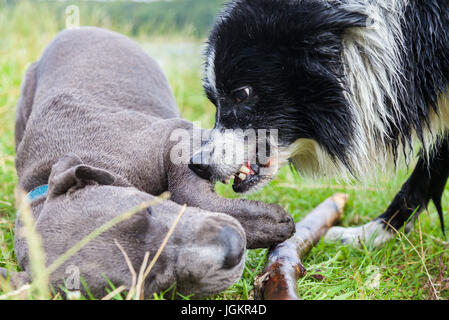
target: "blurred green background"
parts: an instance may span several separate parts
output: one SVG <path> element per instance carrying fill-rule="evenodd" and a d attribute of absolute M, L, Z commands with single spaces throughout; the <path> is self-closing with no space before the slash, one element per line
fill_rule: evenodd
<path fill-rule="evenodd" d="M 105 27 L 133 36 L 141 34 L 150 35 L 180 35 L 201 38 L 206 36 L 215 19 L 217 13 L 225 0 L 164 0 L 116 1 L 112 0 L 94 1 L 77 1 L 33 0 L 34 5 L 39 7 L 38 12 L 45 12 L 45 17 L 53 17 L 58 28 L 65 28 L 65 20 L 59 18 L 65 15 L 66 8 L 70 5 L 75 5 L 80 9 L 82 25 L 100 24 Z M 8 0 L 3 0 L 6 7 L 11 8 L 23 1 Z"/>
<path fill-rule="evenodd" d="M 65 11 L 76 6 L 79 10 L 79 21 L 81 26 L 97 26 L 123 33 L 133 38 L 152 56 L 160 63 L 168 78 L 184 118 L 193 121 L 200 121 L 203 127 L 212 127 L 215 109 L 206 98 L 201 85 L 203 43 L 224 1 L 218 0 L 185 0 L 133 2 L 127 1 L 24 1 L 0 0 L 0 267 L 18 270 L 13 248 L 15 209 L 14 191 L 17 181 L 14 165 L 14 115 L 22 78 L 29 64 L 37 60 L 45 47 L 59 31 L 65 29 L 73 11 Z M 304 262 L 310 272 L 298 282 L 299 295 L 306 299 L 449 299 L 449 243 L 443 238 L 434 206 L 430 204 L 429 211 L 422 214 L 414 232 L 408 235 L 402 234 L 382 248 L 376 249 L 365 246 L 359 249 L 341 245 L 320 243 L 315 247 Z M 350 198 L 342 224 L 350 226 L 368 222 L 384 210 L 407 177 L 408 168 L 400 168 L 397 174 L 380 172 L 368 181 L 360 182 L 355 181 L 345 182 L 328 179 L 310 180 L 302 178 L 288 168 L 284 168 L 276 179 L 263 190 L 246 198 L 281 204 L 298 221 L 310 210 L 335 192 L 347 192 Z M 233 286 L 212 299 L 252 299 L 252 282 L 255 276 L 262 271 L 266 258 L 266 250 L 250 250 L 247 254 L 247 260 L 243 278 Z M 221 194 L 230 197 L 236 197 L 229 186 L 218 184 L 217 191 Z M 443 202 L 446 218 L 449 205 L 446 189 Z M 164 293 L 154 298 L 171 298 L 172 293 Z"/>

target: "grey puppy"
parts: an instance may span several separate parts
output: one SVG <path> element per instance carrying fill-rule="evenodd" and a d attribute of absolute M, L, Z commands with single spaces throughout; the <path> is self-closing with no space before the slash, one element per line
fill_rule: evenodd
<path fill-rule="evenodd" d="M 105 276 L 117 286 L 131 286 L 132 277 L 122 253 L 116 245 L 114 239 L 124 248 L 136 270 L 140 269 L 146 251 L 153 257 L 184 203 L 188 206 L 173 234 L 145 283 L 145 293 L 150 294 L 164 290 L 176 282 L 178 292 L 200 297 L 220 292 L 240 278 L 243 269 L 245 242 L 248 248 L 268 247 L 289 238 L 295 230 L 293 220 L 280 206 L 241 199 L 224 199 L 215 194 L 213 185 L 192 173 L 187 166 L 170 161 L 170 152 L 177 142 L 169 138 L 175 129 L 192 130 L 192 124 L 180 118 L 178 109 L 166 78 L 156 63 L 134 42 L 122 35 L 91 27 L 62 31 L 45 50 L 40 60 L 29 67 L 23 83 L 16 118 L 16 165 L 19 181 L 18 188 L 28 192 L 43 185 L 49 184 L 48 192 L 32 201 L 31 206 L 36 222 L 36 229 L 41 235 L 48 265 L 95 229 L 126 211 L 168 190 L 172 196 L 172 201 L 166 201 L 139 213 L 102 234 L 73 256 L 50 276 L 51 284 L 57 289 L 63 284 L 68 266 L 77 267 L 92 293 L 102 297 L 107 286 Z M 19 264 L 24 273 L 13 275 L 13 282 L 20 283 L 31 273 L 26 241 L 20 234 L 21 223 L 17 219 L 15 249 Z"/>

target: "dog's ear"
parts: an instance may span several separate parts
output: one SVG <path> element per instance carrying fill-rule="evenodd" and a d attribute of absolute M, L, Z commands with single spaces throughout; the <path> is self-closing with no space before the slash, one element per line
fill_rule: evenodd
<path fill-rule="evenodd" d="M 373 25 L 373 20 L 367 15 L 361 12 L 353 11 L 349 11 L 341 6 L 335 6 L 328 8 L 315 11 L 307 16 L 302 25 L 298 26 L 300 31 L 295 33 L 296 35 L 294 41 L 299 44 L 299 49 L 304 47 L 311 49 L 311 53 L 318 49 L 319 52 L 323 51 L 323 47 L 327 49 L 330 44 L 338 38 L 334 35 L 343 35 L 348 30 L 355 28 L 366 28 Z M 332 52 L 331 48 L 325 52 Z"/>
<path fill-rule="evenodd" d="M 63 157 L 53 166 L 49 180 L 49 197 L 55 197 L 65 193 L 72 188 L 81 188 L 88 184 L 96 183 L 103 185 L 112 185 L 116 179 L 114 175 L 108 171 L 83 164 L 83 163 L 79 157 L 73 154 L 68 154 Z"/>
<path fill-rule="evenodd" d="M 329 31 L 329 29 L 340 30 L 345 30 L 349 28 L 360 27 L 368 27 L 372 24 L 369 16 L 363 13 L 354 11 L 350 11 L 340 6 L 337 6 L 323 12 L 323 22 L 326 26 Z"/>
<path fill-rule="evenodd" d="M 336 5 L 336 6 L 329 7 L 319 10 L 312 11 L 311 13 L 307 13 L 301 12 L 307 17 L 299 27 L 302 30 L 296 34 L 303 34 L 306 39 L 315 37 L 319 34 L 327 32 L 341 33 L 350 28 L 362 28 L 371 26 L 373 20 L 363 12 L 351 11 L 344 7 Z"/>

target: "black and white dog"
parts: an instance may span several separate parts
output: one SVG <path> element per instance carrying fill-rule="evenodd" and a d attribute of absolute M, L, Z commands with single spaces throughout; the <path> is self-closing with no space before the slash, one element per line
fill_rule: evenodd
<path fill-rule="evenodd" d="M 361 239 L 379 245 L 392 238 L 395 232 L 411 220 L 433 200 L 439 213 L 444 231 L 441 203 L 441 198 L 449 173 L 449 142 L 446 132 L 449 122 L 449 0 L 234 0 L 226 5 L 210 35 L 206 52 L 206 57 L 204 86 L 208 97 L 217 108 L 215 128 L 217 132 L 206 145 L 216 147 L 224 142 L 224 129 L 277 129 L 278 139 L 276 145 L 270 140 L 271 158 L 262 165 L 255 147 L 244 162 L 222 165 L 220 156 L 213 157 L 206 163 L 199 161 L 205 148 L 192 159 L 190 167 L 199 175 L 212 181 L 227 181 L 229 177 L 235 176 L 233 188 L 238 192 L 250 192 L 273 178 L 280 165 L 291 162 L 300 173 L 363 177 L 375 170 L 383 170 L 396 165 L 398 161 L 408 161 L 414 154 L 414 148 L 419 144 L 421 148 L 416 168 L 386 211 L 372 222 L 357 228 L 333 228 L 327 236 L 328 240 L 340 239 L 346 243 L 356 243 Z"/>

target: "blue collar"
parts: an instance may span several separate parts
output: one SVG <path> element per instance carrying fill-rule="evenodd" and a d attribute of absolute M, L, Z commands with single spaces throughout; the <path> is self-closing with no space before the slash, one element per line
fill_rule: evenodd
<path fill-rule="evenodd" d="M 19 215 L 24 204 L 28 203 L 28 205 L 30 205 L 32 201 L 43 196 L 47 196 L 48 192 L 48 184 L 36 188 L 29 192 L 24 198 L 22 203 L 17 212 L 17 215 Z"/>
<path fill-rule="evenodd" d="M 38 198 L 42 196 L 46 196 L 48 192 L 48 188 L 49 188 L 48 184 L 36 188 L 29 192 L 26 197 L 29 202 L 31 202 Z"/>

